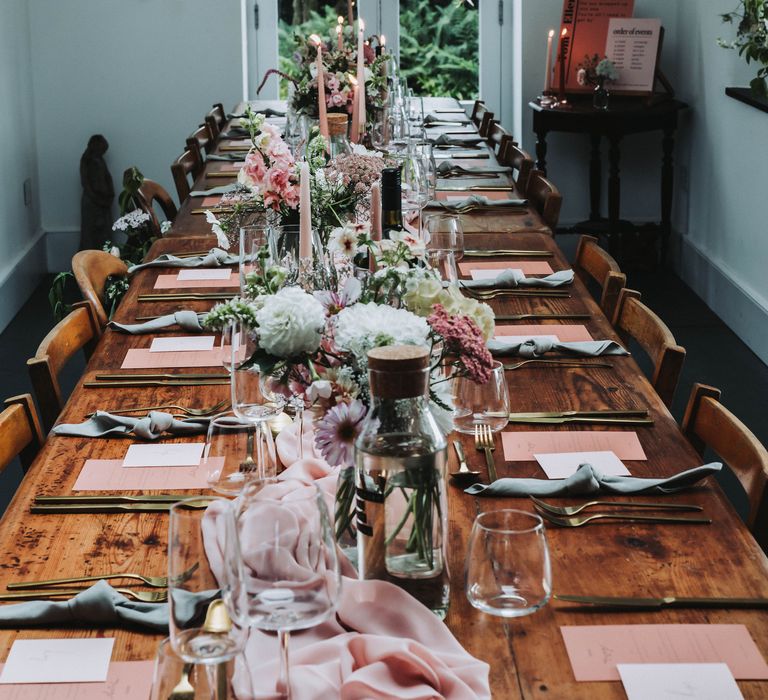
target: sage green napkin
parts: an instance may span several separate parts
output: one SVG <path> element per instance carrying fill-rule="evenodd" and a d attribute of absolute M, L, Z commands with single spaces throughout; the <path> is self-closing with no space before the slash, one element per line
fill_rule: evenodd
<path fill-rule="evenodd" d="M 722 467 L 722 463 L 712 463 L 686 470 L 674 476 L 665 478 L 644 478 L 627 476 L 605 475 L 589 464 L 581 464 L 575 473 L 565 479 L 501 478 L 490 484 L 473 484 L 464 491 L 471 495 L 520 497 L 535 496 L 590 496 L 598 494 L 670 494 L 689 488 L 699 481 L 720 471 Z"/>
<path fill-rule="evenodd" d="M 466 115 L 458 114 L 442 114 L 431 112 L 424 116 L 423 125 L 427 125 L 435 123 L 445 123 L 449 122 L 459 124 L 469 124 L 471 120 Z"/>
<path fill-rule="evenodd" d="M 485 142 L 484 138 L 480 136 L 465 135 L 457 135 L 441 134 L 440 136 L 433 138 L 429 137 L 428 139 L 433 145 L 444 146 L 472 146 Z"/>
<path fill-rule="evenodd" d="M 471 289 L 505 289 L 523 287 L 536 287 L 553 288 L 571 284 L 574 278 L 574 270 L 561 270 L 544 277 L 527 277 L 520 269 L 510 268 L 504 270 L 494 278 L 465 280 L 461 280 L 460 286 Z"/>
<path fill-rule="evenodd" d="M 471 195 L 463 199 L 456 201 L 433 200 L 429 202 L 427 206 L 431 208 L 439 208 L 450 212 L 470 209 L 518 207 L 525 207 L 528 203 L 528 199 L 490 199 L 485 196 L 479 195 Z"/>
<path fill-rule="evenodd" d="M 207 314 L 186 310 L 181 310 L 174 313 L 162 316 L 142 323 L 134 324 L 121 324 L 111 320 L 108 325 L 112 329 L 134 335 L 154 332 L 166 328 L 177 325 L 185 331 L 192 332 L 203 332 L 201 324 L 202 318 Z"/>
<path fill-rule="evenodd" d="M 241 127 L 230 127 L 227 131 L 220 134 L 220 138 L 225 139 L 245 139 L 250 138 L 250 134 L 249 130 Z"/>
<path fill-rule="evenodd" d="M 48 626 L 59 624 L 74 624 L 87 627 L 106 627 L 137 626 L 164 633 L 168 633 L 169 607 L 167 603 L 148 603 L 132 600 L 120 594 L 105 581 L 101 580 L 69 600 L 61 601 L 38 600 L 0 606 L 0 626 L 7 627 L 36 626 Z M 219 591 L 195 594 L 182 590 L 174 590 L 174 616 L 184 624 L 190 624 L 198 619 L 203 622 L 209 603 L 220 596 Z"/>
<path fill-rule="evenodd" d="M 440 163 L 436 168 L 437 175 L 444 177 L 455 175 L 507 174 L 513 171 L 511 167 L 490 165 L 477 167 L 466 167 L 449 159 Z"/>
<path fill-rule="evenodd" d="M 517 356 L 529 359 L 537 358 L 552 350 L 580 356 L 625 355 L 629 354 L 622 346 L 610 340 L 575 341 L 571 342 L 556 342 L 544 337 L 532 337 L 526 340 L 513 342 L 491 339 L 487 344 L 488 349 L 493 355 L 510 356 Z M 543 329 L 550 328 L 556 329 L 558 326 L 542 326 Z"/>
<path fill-rule="evenodd" d="M 205 190 L 195 190 L 190 192 L 190 197 L 200 197 L 220 195 L 228 194 L 242 189 L 242 186 L 237 183 L 233 183 L 215 187 Z"/>
<path fill-rule="evenodd" d="M 245 155 L 243 151 L 238 153 L 233 153 L 211 154 L 206 157 L 206 161 L 213 161 L 236 162 L 243 162 L 245 159 Z"/>
<path fill-rule="evenodd" d="M 163 254 L 151 261 L 131 266 L 128 270 L 129 274 L 151 267 L 193 268 L 200 267 L 217 267 L 239 263 L 239 256 L 231 254 L 219 248 L 213 248 L 204 256 L 198 256 L 186 258 L 180 258 L 170 254 Z"/>
<path fill-rule="evenodd" d="M 286 112 L 277 110 L 271 108 L 257 109 L 252 109 L 252 111 L 257 114 L 261 114 L 267 117 L 286 117 Z M 229 113 L 226 115 L 227 119 L 241 119 L 246 118 L 245 114 Z"/>
<path fill-rule="evenodd" d="M 83 422 L 75 424 L 58 424 L 50 431 L 55 435 L 99 438 L 108 437 L 136 437 L 148 440 L 154 440 L 166 433 L 170 435 L 192 435 L 206 432 L 210 418 L 192 417 L 182 420 L 178 420 L 168 413 L 157 411 L 153 411 L 143 417 L 117 415 L 97 410 L 94 415 Z"/>

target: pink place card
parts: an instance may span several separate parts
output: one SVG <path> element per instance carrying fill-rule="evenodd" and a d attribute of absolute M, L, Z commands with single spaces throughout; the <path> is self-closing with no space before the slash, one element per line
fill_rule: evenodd
<path fill-rule="evenodd" d="M 726 663 L 736 679 L 768 680 L 768 667 L 744 624 L 668 624 L 646 625 L 623 625 L 561 626 L 561 630 L 576 681 L 606 681 L 621 680 L 616 664 L 639 663 Z"/>
<path fill-rule="evenodd" d="M 123 467 L 123 459 L 103 460 L 91 459 L 86 461 L 73 487 L 73 491 L 95 491 L 198 490 L 208 488 L 208 474 L 212 471 L 221 470 L 224 466 L 224 457 L 203 460 L 197 466 L 183 467 Z"/>
<path fill-rule="evenodd" d="M 152 352 L 147 348 L 134 348 L 128 350 L 120 369 L 187 368 L 210 367 L 223 366 L 222 362 L 225 356 L 228 360 L 231 350 L 229 346 L 222 347 L 215 347 L 211 350 L 204 351 L 176 352 Z"/>
<path fill-rule="evenodd" d="M 646 460 L 646 456 L 635 431 L 515 431 L 501 433 L 505 461 L 535 461 L 535 454 L 548 453 L 613 451 L 620 460 Z"/>
<path fill-rule="evenodd" d="M 495 329 L 495 339 L 504 339 L 510 336 L 521 337 L 554 336 L 561 342 L 568 342 L 589 341 L 594 340 L 584 325 L 560 324 L 528 324 L 524 325 L 497 325 Z"/>
<path fill-rule="evenodd" d="M 459 262 L 459 270 L 462 276 L 470 276 L 474 279 L 494 278 L 500 273 L 509 268 L 519 269 L 526 275 L 548 275 L 554 272 L 552 268 L 546 261 L 530 260 L 516 260 L 504 262 Z M 493 273 L 489 274 L 477 275 L 478 272 L 487 273 Z"/>
<path fill-rule="evenodd" d="M 180 280 L 177 275 L 158 275 L 155 282 L 154 289 L 200 288 L 210 288 L 214 287 L 227 288 L 232 288 L 239 287 L 240 282 L 238 274 L 232 270 L 227 270 L 230 274 L 227 279 L 207 280 L 194 280 L 192 279 Z"/>
<path fill-rule="evenodd" d="M 244 139 L 236 139 L 232 140 L 225 140 L 219 143 L 219 149 L 225 152 L 232 152 L 228 149 L 235 148 L 239 150 L 242 149 L 243 153 L 243 158 L 245 157 L 245 153 L 249 150 L 250 146 Z"/>
<path fill-rule="evenodd" d="M 210 208 L 218 206 L 221 202 L 222 198 L 221 196 L 211 196 L 203 198 L 199 208 Z"/>
<path fill-rule="evenodd" d="M 209 168 L 208 173 L 219 172 L 227 172 L 232 174 L 234 178 L 244 164 L 244 161 L 234 161 L 230 162 L 214 161 L 210 161 L 208 168 Z"/>
<path fill-rule="evenodd" d="M 155 663 L 152 659 L 145 661 L 121 662 L 110 662 L 106 681 L 82 683 L 45 683 L 0 685 L 0 700 L 148 700 L 151 691 Z"/>
<path fill-rule="evenodd" d="M 463 200 L 470 196 L 479 196 L 484 197 L 490 200 L 503 200 L 517 197 L 512 190 L 507 191 L 493 190 L 482 191 L 468 190 L 466 192 L 458 193 L 455 191 L 442 191 L 438 190 L 436 194 L 436 199 L 443 201 L 456 201 Z"/>

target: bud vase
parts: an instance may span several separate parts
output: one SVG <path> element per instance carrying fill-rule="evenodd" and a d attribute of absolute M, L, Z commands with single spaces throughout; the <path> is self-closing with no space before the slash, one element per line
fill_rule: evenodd
<path fill-rule="evenodd" d="M 609 105 L 610 94 L 603 81 L 601 81 L 596 86 L 593 93 L 593 107 L 598 110 L 607 110 Z"/>

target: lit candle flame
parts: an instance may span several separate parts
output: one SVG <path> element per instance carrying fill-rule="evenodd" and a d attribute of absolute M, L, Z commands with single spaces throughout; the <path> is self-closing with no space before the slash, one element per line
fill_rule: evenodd
<path fill-rule="evenodd" d="M 385 46 L 386 40 L 385 36 L 383 33 L 380 37 L 380 44 L 383 48 Z"/>
<path fill-rule="evenodd" d="M 564 27 L 561 32 L 561 37 L 565 37 L 567 35 L 568 31 L 566 27 Z"/>
<path fill-rule="evenodd" d="M 316 34 L 312 34 L 309 38 L 311 42 L 317 46 L 321 46 L 322 42 L 321 38 Z"/>
<path fill-rule="evenodd" d="M 337 20 L 338 24 L 339 25 L 343 25 L 344 21 L 344 19 L 342 16 L 338 16 Z"/>
<path fill-rule="evenodd" d="M 554 35 L 555 31 L 552 29 L 550 29 L 548 34 L 549 38 L 552 38 Z"/>
<path fill-rule="evenodd" d="M 358 83 L 356 77 L 350 74 L 349 73 L 348 77 L 350 84 L 356 87 Z"/>

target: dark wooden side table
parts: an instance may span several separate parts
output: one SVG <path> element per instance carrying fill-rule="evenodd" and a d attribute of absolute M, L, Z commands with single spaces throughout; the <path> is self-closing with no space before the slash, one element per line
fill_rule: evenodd
<path fill-rule="evenodd" d="M 547 134 L 551 131 L 588 134 L 591 142 L 591 153 L 589 169 L 590 199 L 589 221 L 578 223 L 574 230 L 587 233 L 607 235 L 609 248 L 612 254 L 620 253 L 620 235 L 626 231 L 640 231 L 660 234 L 661 242 L 660 256 L 663 265 L 666 258 L 669 237 L 671 232 L 671 215 L 673 191 L 673 149 L 679 111 L 688 107 L 685 103 L 669 98 L 661 98 L 651 102 L 641 98 L 626 98 L 613 96 L 608 110 L 599 110 L 592 107 L 591 97 L 575 98 L 566 107 L 545 108 L 536 101 L 529 102 L 529 106 L 533 111 L 533 129 L 537 136 L 536 151 L 537 160 L 536 167 L 546 174 Z M 620 219 L 620 144 L 625 135 L 653 131 L 662 131 L 661 186 L 661 222 L 634 224 Z M 609 143 L 608 218 L 601 216 L 600 209 L 602 176 L 601 169 L 601 140 L 604 136 Z"/>

